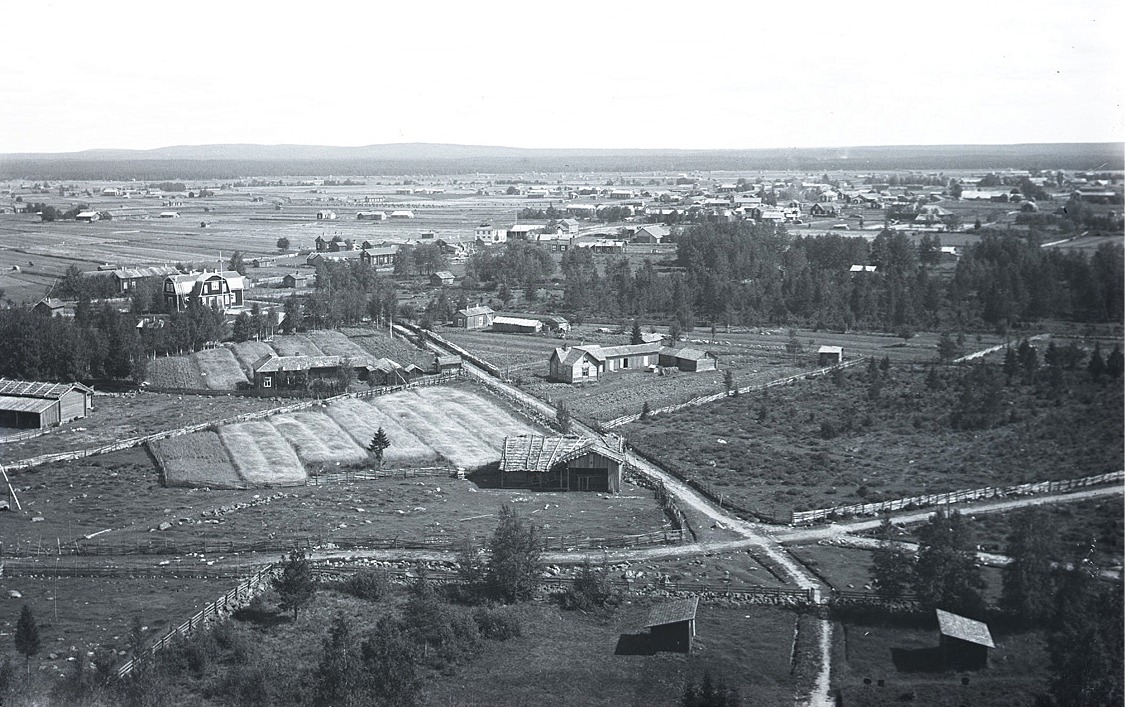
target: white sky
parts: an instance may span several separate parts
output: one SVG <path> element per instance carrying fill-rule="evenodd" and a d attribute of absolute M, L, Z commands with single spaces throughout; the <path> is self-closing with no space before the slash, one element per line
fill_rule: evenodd
<path fill-rule="evenodd" d="M 984 143 L 1122 141 L 1124 137 L 1123 3 L 1118 0 L 954 0 L 871 2 L 702 2 L 425 0 L 388 2 L 106 1 L 43 2 L 0 0 L 0 153 L 224 143 L 355 145 L 402 142 L 437 142 L 524 147 L 648 148 L 729 148 Z"/>

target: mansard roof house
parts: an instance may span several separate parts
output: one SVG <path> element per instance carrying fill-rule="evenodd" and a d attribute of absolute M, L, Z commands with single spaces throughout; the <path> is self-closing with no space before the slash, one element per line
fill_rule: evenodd
<path fill-rule="evenodd" d="M 179 311 L 186 310 L 190 302 L 197 302 L 209 308 L 214 307 L 223 310 L 243 307 L 246 278 L 236 271 L 205 272 L 167 276 L 164 280 L 163 291 L 164 300 L 169 309 Z"/>

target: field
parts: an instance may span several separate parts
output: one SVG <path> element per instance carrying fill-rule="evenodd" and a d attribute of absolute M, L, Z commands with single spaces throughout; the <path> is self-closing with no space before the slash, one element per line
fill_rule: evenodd
<path fill-rule="evenodd" d="M 150 362 L 146 374 L 147 384 L 158 388 L 224 390 L 234 390 L 248 384 L 253 375 L 253 365 L 263 357 L 272 354 L 281 356 L 312 355 L 340 356 L 356 365 L 370 363 L 381 357 L 388 357 L 403 365 L 414 362 L 429 371 L 433 365 L 433 356 L 401 339 L 392 339 L 384 332 L 371 329 L 353 328 L 348 335 L 338 331 L 327 330 L 276 336 L 269 341 L 250 341 L 227 344 L 222 347 L 185 355 L 160 357 Z"/>
<path fill-rule="evenodd" d="M 196 486 L 240 488 L 245 486 L 234 467 L 219 435 L 211 430 L 157 441 L 149 446 L 164 472 L 165 482 L 168 486 Z"/>
<path fill-rule="evenodd" d="M 891 366 L 874 400 L 863 369 L 850 369 L 839 386 L 829 378 L 804 381 L 760 393 L 738 396 L 621 427 L 630 440 L 682 472 L 710 484 L 736 504 L 770 514 L 939 492 L 1087 476 L 1123 468 L 1122 401 L 1120 386 L 1111 383 L 1089 384 L 1080 372 L 1071 373 L 1063 397 L 1018 385 L 1004 387 L 1000 393 L 1005 417 L 988 429 L 954 429 L 949 423 L 962 395 L 957 382 L 962 368 L 941 369 L 939 390 L 927 386 L 925 369 Z"/>
<path fill-rule="evenodd" d="M 236 488 L 248 485 L 288 485 L 305 483 L 308 471 L 318 472 L 333 467 L 373 463 L 366 450 L 378 427 L 383 427 L 392 445 L 384 453 L 384 461 L 388 468 L 434 464 L 441 460 L 470 470 L 499 460 L 504 436 L 533 433 L 538 430 L 483 396 L 455 385 L 406 390 L 365 400 L 349 399 L 308 411 L 278 414 L 261 421 L 244 422 L 221 427 L 217 433 L 206 431 L 154 443 L 154 453 L 164 462 L 168 484 Z"/>

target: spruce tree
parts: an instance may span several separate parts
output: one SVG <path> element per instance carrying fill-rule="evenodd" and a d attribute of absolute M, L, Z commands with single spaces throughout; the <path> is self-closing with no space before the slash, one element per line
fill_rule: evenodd
<path fill-rule="evenodd" d="M 1056 533 L 1047 517 L 1038 509 L 1024 509 L 1014 515 L 1012 532 L 1009 536 L 1005 552 L 1011 559 L 1011 563 L 1003 568 L 1003 589 L 1001 605 L 1026 625 L 1041 622 L 1050 617 L 1053 608 L 1054 582 L 1052 563 L 1057 554 Z"/>
<path fill-rule="evenodd" d="M 30 607 L 25 604 L 22 608 L 14 636 L 16 651 L 25 656 L 27 667 L 27 673 L 30 674 L 30 658 L 39 653 L 41 646 L 41 640 L 38 627 Z"/>
<path fill-rule="evenodd" d="M 315 596 L 316 590 L 316 583 L 312 573 L 311 565 L 304 552 L 295 547 L 284 561 L 280 575 L 273 577 L 272 586 L 279 596 L 281 609 L 285 611 L 292 610 L 294 621 L 298 616 L 298 611 L 311 603 Z"/>
<path fill-rule="evenodd" d="M 966 519 L 957 511 L 939 511 L 931 516 L 930 521 L 918 530 L 919 545 L 915 574 L 915 588 L 919 601 L 928 608 L 940 608 L 960 613 L 978 614 L 984 605 L 981 594 L 984 584 L 970 540 Z"/>
<path fill-rule="evenodd" d="M 1093 380 L 1097 382 L 1106 371 L 1106 364 L 1101 352 L 1099 343 L 1095 343 L 1095 347 L 1091 355 L 1087 366 L 1087 370 Z"/>
<path fill-rule="evenodd" d="M 519 516 L 505 504 L 501 509 L 500 521 L 489 544 L 490 555 L 487 572 L 488 581 L 493 590 L 505 601 L 512 602 L 530 599 L 539 586 L 541 570 L 541 547 L 536 527 Z"/>
<path fill-rule="evenodd" d="M 912 582 L 913 574 L 913 557 L 895 540 L 896 530 L 888 518 L 884 518 L 879 529 L 879 546 L 873 551 L 870 571 L 874 588 L 877 595 L 885 599 L 897 599 L 902 597 Z"/>
<path fill-rule="evenodd" d="M 368 451 L 376 458 L 379 468 L 382 468 L 384 453 L 391 443 L 383 427 L 380 426 L 368 446 Z"/>
<path fill-rule="evenodd" d="M 633 345 L 643 344 L 643 339 L 641 327 L 638 320 L 634 319 L 632 325 L 631 337 L 630 342 Z"/>

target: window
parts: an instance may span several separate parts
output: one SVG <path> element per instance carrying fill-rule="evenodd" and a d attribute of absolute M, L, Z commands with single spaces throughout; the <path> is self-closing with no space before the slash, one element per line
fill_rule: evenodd
<path fill-rule="evenodd" d="M 272 387 L 272 377 L 264 376 L 262 382 L 262 388 L 268 388 Z"/>
<path fill-rule="evenodd" d="M 626 369 L 629 368 L 629 359 L 630 358 L 626 357 L 622 359 L 622 366 L 621 364 L 622 369 Z"/>

